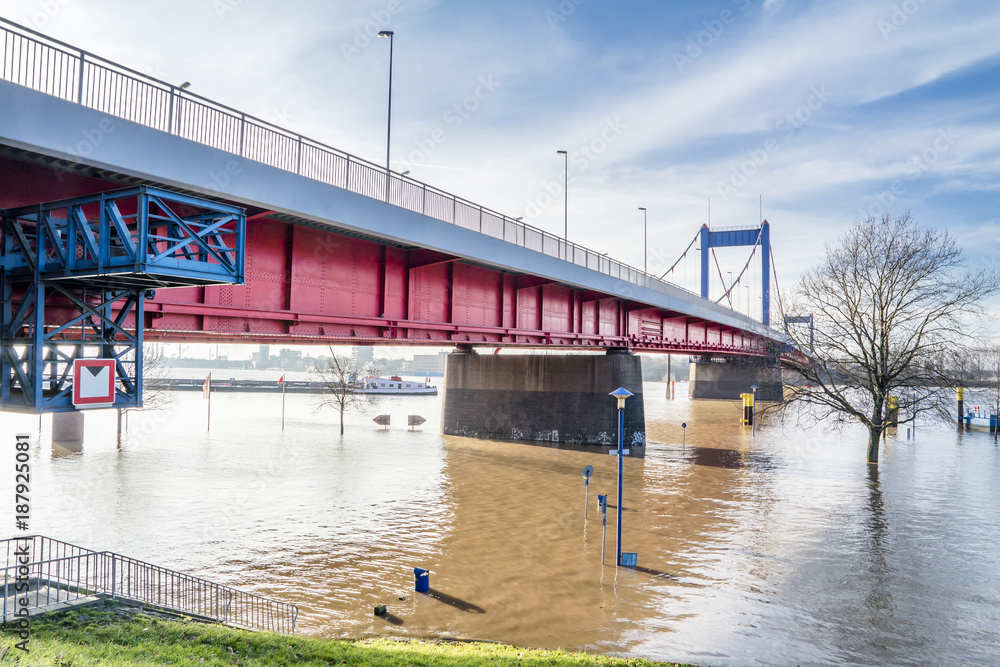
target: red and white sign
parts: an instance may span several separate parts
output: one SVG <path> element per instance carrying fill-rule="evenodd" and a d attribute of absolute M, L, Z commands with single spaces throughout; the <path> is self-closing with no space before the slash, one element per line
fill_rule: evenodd
<path fill-rule="evenodd" d="M 114 359 L 75 359 L 73 371 L 73 402 L 74 406 L 92 407 L 113 405 L 115 400 L 116 363 Z"/>

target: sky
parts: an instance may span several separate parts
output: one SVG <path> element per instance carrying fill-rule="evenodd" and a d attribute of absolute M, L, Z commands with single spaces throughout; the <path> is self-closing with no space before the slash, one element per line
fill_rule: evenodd
<path fill-rule="evenodd" d="M 191 82 L 192 91 L 380 164 L 385 162 L 389 43 L 376 37 L 378 30 L 393 30 L 391 156 L 393 169 L 561 236 L 566 224 L 569 239 L 659 275 L 671 266 L 704 222 L 719 227 L 757 225 L 762 215 L 769 221 L 779 286 L 786 291 L 850 225 L 869 215 L 911 213 L 921 225 L 949 231 L 967 251 L 971 267 L 998 269 L 1000 230 L 1000 3 L 977 0 L 814 1 L 756 0 L 669 1 L 665 0 L 284 0 L 0 0 L 1 16 L 171 83 Z M 748 249 L 719 251 L 720 271 L 738 273 L 747 259 Z M 673 279 L 696 290 L 697 259 L 679 264 Z M 563 209 L 563 179 L 568 176 L 568 209 Z M 643 212 L 646 207 L 648 239 L 643 253 Z"/>

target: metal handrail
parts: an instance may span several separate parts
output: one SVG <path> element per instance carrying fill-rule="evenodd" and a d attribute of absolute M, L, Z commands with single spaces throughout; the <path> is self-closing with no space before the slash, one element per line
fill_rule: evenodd
<path fill-rule="evenodd" d="M 762 225 L 738 225 L 736 226 L 714 227 L 709 227 L 709 232 L 744 231 L 758 230 Z"/>
<path fill-rule="evenodd" d="M 3 570 L 3 618 L 5 622 L 13 618 L 19 606 L 14 598 L 26 598 L 28 610 L 41 609 L 89 597 L 104 597 L 153 605 L 170 610 L 215 620 L 232 626 L 294 634 L 299 609 L 296 605 L 275 600 L 108 551 L 96 552 L 41 536 L 7 539 L 8 564 Z M 29 564 L 11 563 L 11 544 L 30 540 L 32 545 L 29 549 Z M 44 551 L 52 546 L 75 551 L 73 555 L 38 560 L 31 556 L 39 547 Z M 14 594 L 17 583 L 28 582 L 29 591 Z"/>
<path fill-rule="evenodd" d="M 0 16 L 0 78 L 137 123 L 388 203 L 578 265 L 664 294 L 678 288 L 698 297 L 696 292 L 657 277 L 501 213 L 304 136 L 55 39 Z"/>

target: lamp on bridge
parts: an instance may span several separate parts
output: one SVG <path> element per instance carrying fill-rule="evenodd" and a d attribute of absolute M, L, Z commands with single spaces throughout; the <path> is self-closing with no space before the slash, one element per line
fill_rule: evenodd
<path fill-rule="evenodd" d="M 386 166 L 386 201 L 389 202 L 390 182 L 390 151 L 391 129 L 391 104 L 392 82 L 393 39 L 394 31 L 388 30 L 383 30 L 378 32 L 378 38 L 388 38 L 390 43 L 389 66 L 388 93 L 387 127 Z"/>
<path fill-rule="evenodd" d="M 557 150 L 557 155 L 564 155 L 564 241 L 568 242 L 568 152 L 564 150 Z"/>
<path fill-rule="evenodd" d="M 171 86 L 170 91 L 170 105 L 168 117 L 168 133 L 173 134 L 175 127 L 180 125 L 181 118 L 183 114 L 179 105 L 183 99 L 178 93 L 188 89 L 191 85 L 190 81 L 186 81 L 177 87 Z M 175 97 L 177 100 L 177 111 L 175 114 Z M 179 117 L 175 120 L 175 116 Z"/>
<path fill-rule="evenodd" d="M 639 207 L 638 210 L 642 211 L 644 215 L 644 270 L 643 268 L 644 273 L 647 273 L 647 251 L 648 247 L 647 234 L 647 209 L 644 207 Z"/>

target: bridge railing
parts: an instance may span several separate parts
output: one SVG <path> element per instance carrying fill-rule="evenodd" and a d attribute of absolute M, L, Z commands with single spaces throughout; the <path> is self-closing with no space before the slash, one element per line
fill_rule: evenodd
<path fill-rule="evenodd" d="M 560 259 L 663 294 L 675 289 L 693 292 L 543 230 L 322 143 L 77 48 L 0 17 L 0 78 L 11 82 L 162 131 L 379 200 Z"/>
<path fill-rule="evenodd" d="M 108 598 L 153 605 L 166 609 L 211 619 L 234 626 L 294 634 L 299 609 L 295 605 L 267 598 L 108 551 L 94 551 L 37 535 L 6 540 L 7 562 L 1 578 L 3 618 L 4 623 L 14 620 L 19 609 L 27 608 L 29 612 L 53 610 L 61 605 L 91 598 Z"/>

